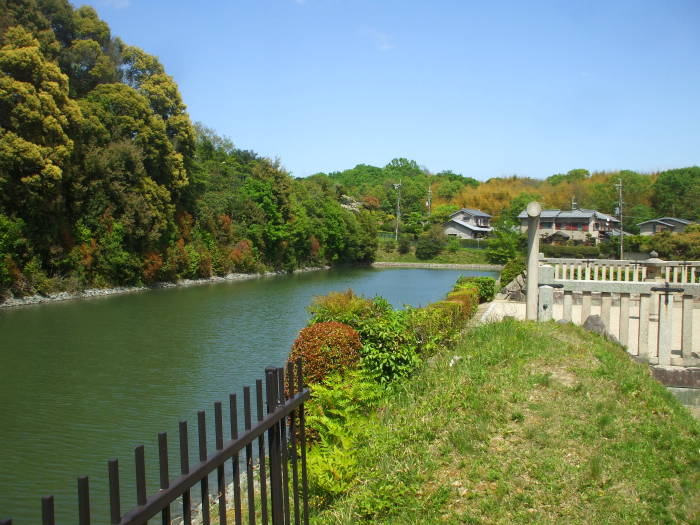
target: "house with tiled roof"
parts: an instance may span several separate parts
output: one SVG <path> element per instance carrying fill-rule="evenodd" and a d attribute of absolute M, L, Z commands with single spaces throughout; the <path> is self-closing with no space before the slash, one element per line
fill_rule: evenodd
<path fill-rule="evenodd" d="M 601 240 L 620 234 L 620 221 L 613 216 L 594 210 L 581 209 L 565 210 L 552 209 L 554 210 L 542 210 L 539 225 L 538 231 L 544 241 L 586 241 L 591 240 L 597 243 Z M 528 225 L 528 217 L 526 211 L 522 211 L 518 216 L 521 232 L 527 233 Z"/>
<path fill-rule="evenodd" d="M 663 217 L 661 218 L 648 220 L 637 224 L 640 228 L 640 235 L 652 235 L 663 231 L 678 232 L 683 232 L 685 229 L 692 221 L 671 217 Z"/>
<path fill-rule="evenodd" d="M 486 237 L 492 230 L 490 222 L 492 217 L 486 213 L 476 209 L 463 208 L 449 215 L 449 219 L 444 225 L 444 233 L 449 236 L 467 239 L 472 239 Z"/>

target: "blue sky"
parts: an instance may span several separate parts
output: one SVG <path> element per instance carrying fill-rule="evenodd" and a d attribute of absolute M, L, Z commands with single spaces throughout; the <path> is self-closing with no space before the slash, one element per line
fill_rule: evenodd
<path fill-rule="evenodd" d="M 579 167 L 594 170 L 634 169 L 644 172 L 700 164 L 700 1 L 523 1 L 517 2 L 449 0 L 211 0 L 196 2 L 181 0 L 93 0 L 92 4 L 116 36 L 157 56 L 179 85 L 191 118 L 232 139 L 237 146 L 279 159 L 294 176 L 345 169 L 361 163 L 383 166 L 395 157 L 407 157 L 435 172 L 447 169 L 480 179 L 515 174 L 540 178 Z"/>

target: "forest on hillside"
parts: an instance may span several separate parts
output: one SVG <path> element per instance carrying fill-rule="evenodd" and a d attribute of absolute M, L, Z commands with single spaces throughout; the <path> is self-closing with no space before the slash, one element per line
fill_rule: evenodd
<path fill-rule="evenodd" d="M 211 276 L 239 271 L 286 270 L 328 263 L 372 261 L 376 248 L 375 222 L 368 210 L 343 206 L 334 185 L 318 179 L 296 180 L 278 163 L 237 147 L 204 126 L 192 124 L 176 83 L 156 57 L 115 37 L 90 6 L 74 9 L 67 0 L 0 0 L 0 294 L 15 295 Z"/>
<path fill-rule="evenodd" d="M 452 211 L 465 207 L 480 209 L 507 223 L 515 223 L 515 218 L 531 200 L 540 201 L 545 208 L 570 210 L 573 202 L 580 208 L 593 209 L 616 216 L 619 196 L 616 184 L 623 183 L 623 219 L 625 232 L 638 233 L 637 223 L 656 217 L 671 216 L 694 220 L 700 220 L 700 167 L 690 167 L 646 174 L 628 170 L 590 173 L 587 169 L 574 169 L 562 174 L 555 174 L 542 179 L 515 176 L 491 178 L 483 182 L 448 171 L 432 173 L 412 160 L 401 158 L 393 160 L 383 168 L 362 164 L 345 171 L 314 175 L 319 180 L 330 180 L 339 185 L 339 192 L 353 195 L 370 208 L 383 212 L 384 229 L 392 230 L 394 222 L 398 192 L 394 185 L 400 183 L 403 231 L 416 234 L 427 220 L 434 224 L 441 224 Z"/>

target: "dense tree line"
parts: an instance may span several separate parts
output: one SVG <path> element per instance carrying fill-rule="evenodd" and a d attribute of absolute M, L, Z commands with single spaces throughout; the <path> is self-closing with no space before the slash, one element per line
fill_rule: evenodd
<path fill-rule="evenodd" d="M 375 248 L 374 219 L 366 208 L 350 210 L 341 205 L 335 186 L 319 179 L 295 180 L 277 163 L 239 149 L 206 128 L 192 125 L 177 86 L 157 58 L 112 36 L 109 27 L 89 6 L 74 9 L 66 0 L 0 0 L 0 290 L 19 294 L 71 287 L 131 284 L 240 271 L 293 268 L 320 263 L 371 261 Z"/>
<path fill-rule="evenodd" d="M 479 208 L 506 223 L 514 223 L 517 216 L 530 200 L 539 200 L 547 208 L 570 209 L 574 200 L 579 208 L 594 209 L 615 215 L 619 197 L 616 186 L 621 180 L 623 187 L 623 215 L 625 231 L 638 232 L 636 224 L 648 219 L 664 216 L 672 216 L 693 220 L 700 220 L 700 167 L 691 167 L 664 171 L 659 173 L 643 174 L 628 170 L 592 173 L 584 169 L 575 169 L 563 174 L 556 174 L 543 179 L 514 176 L 492 178 L 482 182 L 450 172 L 433 173 L 408 159 L 395 159 L 383 168 L 363 164 L 341 172 L 316 175 L 326 178 L 339 186 L 339 191 L 351 194 L 384 214 L 383 221 L 384 229 L 390 230 L 394 227 L 396 202 L 398 193 L 393 184 L 401 183 L 402 230 L 410 234 L 429 229 L 429 225 L 443 222 L 452 211 L 464 207 Z M 432 198 L 430 210 L 426 206 L 429 191 Z"/>

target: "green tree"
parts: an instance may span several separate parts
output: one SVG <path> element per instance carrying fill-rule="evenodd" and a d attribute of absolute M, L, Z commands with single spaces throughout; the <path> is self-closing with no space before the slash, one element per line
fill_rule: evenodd
<path fill-rule="evenodd" d="M 700 167 L 694 166 L 690 167 L 665 171 L 659 174 L 657 179 L 653 186 L 652 204 L 660 215 L 671 216 L 692 220 L 700 220 L 700 208 L 698 204 L 700 200 Z"/>
<path fill-rule="evenodd" d="M 73 137 L 82 119 L 80 107 L 68 97 L 68 79 L 53 62 L 46 59 L 40 50 L 39 43 L 29 32 L 19 26 L 7 30 L 3 39 L 5 43 L 0 50 L 0 208 L 11 217 L 20 217 L 27 223 L 30 234 L 45 239 L 39 242 L 46 248 L 49 243 L 46 239 L 62 213 L 63 202 L 61 192 L 64 170 L 74 149 Z"/>
<path fill-rule="evenodd" d="M 447 237 L 440 226 L 433 226 L 429 231 L 420 236 L 417 242 L 415 254 L 417 258 L 424 260 L 431 259 L 438 255 L 445 247 L 447 243 Z"/>

